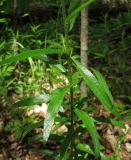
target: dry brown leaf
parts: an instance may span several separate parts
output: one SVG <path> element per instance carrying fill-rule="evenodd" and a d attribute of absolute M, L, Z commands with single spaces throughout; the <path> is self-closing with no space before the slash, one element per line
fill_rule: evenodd
<path fill-rule="evenodd" d="M 103 137 L 104 137 L 104 139 L 108 142 L 111 147 L 111 148 L 115 153 L 116 150 L 117 138 L 113 135 L 111 130 L 109 128 L 106 133 L 105 133 Z"/>
<path fill-rule="evenodd" d="M 125 143 L 126 149 L 127 151 L 131 153 L 131 143 Z"/>

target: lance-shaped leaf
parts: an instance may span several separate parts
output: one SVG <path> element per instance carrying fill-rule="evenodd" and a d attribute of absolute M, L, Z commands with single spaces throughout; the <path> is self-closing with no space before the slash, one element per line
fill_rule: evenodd
<path fill-rule="evenodd" d="M 65 87 L 63 88 L 58 88 L 52 95 L 48 108 L 45 118 L 44 125 L 43 137 L 45 141 L 47 141 L 54 122 L 54 120 L 56 116 L 60 109 L 61 105 L 61 104 L 63 101 L 63 99 L 66 93 L 68 92 L 69 88 L 70 87 Z"/>
<path fill-rule="evenodd" d="M 89 145 L 85 144 L 79 143 L 76 148 L 80 150 L 91 154 L 94 155 L 94 153 L 92 149 L 91 149 Z"/>
<path fill-rule="evenodd" d="M 85 81 L 88 86 L 91 90 L 96 96 L 104 106 L 105 107 L 111 111 L 115 116 L 120 117 L 120 115 L 113 106 L 110 100 L 110 97 L 108 96 L 109 92 L 108 94 L 105 88 L 104 89 L 105 85 L 104 83 L 102 86 L 102 82 L 100 83 L 98 79 L 93 75 L 91 71 L 90 71 L 81 64 L 76 60 L 73 57 L 72 59 L 76 65 L 77 69 L 78 70 L 82 77 Z"/>
<path fill-rule="evenodd" d="M 104 78 L 101 73 L 96 70 L 92 68 L 91 69 L 94 73 L 99 83 L 101 89 L 103 89 L 103 91 L 107 96 L 109 100 L 111 106 L 112 106 L 110 111 L 115 115 L 119 117 L 120 115 L 116 110 L 114 104 L 114 100 L 108 86 Z"/>
<path fill-rule="evenodd" d="M 75 17 L 76 15 L 77 17 L 77 13 L 78 15 L 80 11 L 89 5 L 93 2 L 95 1 L 93 0 L 90 0 L 86 1 L 86 2 L 82 4 L 71 12 L 67 17 L 66 20 L 67 23 L 69 23 L 69 21 Z"/>
<path fill-rule="evenodd" d="M 25 51 L 20 54 L 15 55 L 8 58 L 2 61 L 0 61 L 0 66 L 6 64 L 19 61 L 24 60 L 30 57 L 36 57 L 41 55 L 50 54 L 56 54 L 54 53 L 59 54 L 63 53 L 63 51 L 59 49 L 38 49 L 36 50 L 29 50 Z"/>
<path fill-rule="evenodd" d="M 102 122 L 106 123 L 110 123 L 115 126 L 117 126 L 121 128 L 124 128 L 125 129 L 124 121 L 118 120 L 120 121 L 113 120 L 115 119 L 101 117 L 95 117 L 94 120 L 98 122 L 100 122 L 104 123 Z"/>
<path fill-rule="evenodd" d="M 117 159 L 112 156 L 108 156 L 104 155 L 102 152 L 100 154 L 101 160 L 114 160 Z"/>
<path fill-rule="evenodd" d="M 85 144 L 79 143 L 76 148 L 80 150 L 88 153 L 94 155 L 94 153 L 92 149 L 91 149 L 89 145 Z"/>
<path fill-rule="evenodd" d="M 81 3 L 80 0 L 71 0 L 70 3 L 70 5 L 68 11 L 68 15 L 70 15 L 73 11 L 79 7 Z M 73 27 L 76 19 L 78 15 L 77 13 L 76 15 L 71 18 L 69 22 L 70 28 L 69 26 L 69 30 L 72 30 Z"/>
<path fill-rule="evenodd" d="M 34 129 L 37 128 L 42 127 L 43 123 L 43 121 L 41 121 L 36 123 L 35 123 L 28 126 L 26 126 L 25 130 L 22 135 L 21 140 L 23 140 L 26 136 L 27 135 Z"/>
<path fill-rule="evenodd" d="M 114 101 L 112 95 L 106 82 L 104 78 L 101 73 L 96 70 L 92 68 L 91 68 L 99 82 L 99 83 L 101 86 L 102 89 L 103 87 L 105 94 L 107 94 L 110 100 L 110 101 L 112 104 L 113 106 Z"/>
<path fill-rule="evenodd" d="M 96 130 L 96 129 L 93 118 L 87 115 L 88 114 L 83 111 L 76 108 L 75 110 L 74 108 L 74 111 L 79 118 L 80 118 L 87 129 L 92 139 L 94 146 L 95 155 L 98 159 L 100 152 L 100 147 L 99 136 Z"/>
<path fill-rule="evenodd" d="M 30 106 L 38 104 L 47 103 L 50 99 L 50 95 L 38 95 L 40 96 L 36 96 L 32 97 L 34 96 L 29 97 L 25 97 L 19 101 L 12 105 L 12 108 L 16 108 L 22 106 Z"/>
<path fill-rule="evenodd" d="M 63 142 L 62 146 L 61 147 L 60 156 L 59 160 L 63 160 L 65 158 L 67 151 L 68 150 L 71 143 L 71 141 L 72 137 L 71 132 L 68 132 L 67 136 Z"/>
<path fill-rule="evenodd" d="M 126 129 L 126 128 L 122 121 L 117 121 L 113 119 L 110 119 L 110 121 L 114 126 L 118 126 L 118 127 Z"/>

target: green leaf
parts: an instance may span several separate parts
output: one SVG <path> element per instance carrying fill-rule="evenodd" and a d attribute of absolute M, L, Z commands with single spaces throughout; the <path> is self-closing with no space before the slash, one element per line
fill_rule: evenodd
<path fill-rule="evenodd" d="M 121 146 L 121 144 L 125 138 L 125 134 L 123 133 L 119 135 L 116 146 L 116 159 L 120 160 L 119 159 L 119 154 Z"/>
<path fill-rule="evenodd" d="M 67 16 L 66 21 L 68 24 L 70 20 L 76 16 L 77 16 L 77 13 L 78 15 L 80 11 L 89 5 L 93 2 L 95 1 L 93 0 L 90 0 L 86 1 L 86 2 L 82 4 L 74 10 Z"/>
<path fill-rule="evenodd" d="M 80 6 L 81 4 L 80 0 L 71 0 L 70 3 L 68 11 L 68 14 L 70 14 Z"/>
<path fill-rule="evenodd" d="M 73 133 L 73 137 L 72 134 L 72 130 L 71 132 L 72 129 L 71 125 L 68 129 L 68 132 L 66 137 L 62 143 L 62 144 L 59 156 L 59 160 L 65 160 L 65 156 L 66 157 L 68 152 L 67 152 L 70 146 L 72 138 L 74 139 L 74 137 L 76 137 L 81 131 L 82 133 L 82 129 L 84 129 L 80 127 L 76 128 L 76 129 Z"/>
<path fill-rule="evenodd" d="M 68 123 L 68 118 L 64 117 L 56 117 L 55 122 L 55 126 L 53 128 L 52 133 L 57 132 L 58 128 L 59 128 L 63 125 L 67 125 L 65 124 Z M 57 119 L 57 120 L 56 121 L 56 119 Z M 57 123 L 56 124 L 56 122 L 57 122 Z"/>
<path fill-rule="evenodd" d="M 39 134 L 28 138 L 28 143 L 31 143 L 29 144 L 36 142 L 44 142 L 43 137 L 43 135 L 41 134 Z M 60 142 L 62 141 L 64 137 L 62 135 L 52 134 L 51 133 L 50 138 L 51 141 Z"/>
<path fill-rule="evenodd" d="M 51 98 L 51 100 L 49 104 L 46 116 L 45 115 L 44 128 L 43 137 L 45 141 L 47 141 L 51 130 L 52 126 L 54 122 L 54 120 L 56 116 L 60 109 L 61 105 L 61 104 L 63 101 L 64 95 L 68 92 L 69 88 L 70 87 L 65 87 L 63 88 L 58 88 L 53 94 Z"/>
<path fill-rule="evenodd" d="M 51 151 L 50 149 L 45 149 L 36 147 L 35 149 L 35 147 L 30 149 L 31 151 L 31 152 L 39 154 L 42 154 L 47 156 L 47 155 L 51 157 L 52 156 L 54 155 L 55 151 Z"/>
<path fill-rule="evenodd" d="M 66 152 L 64 156 L 63 158 L 62 156 L 62 159 L 60 158 L 60 154 L 58 154 L 56 158 L 55 159 L 55 160 L 69 160 L 70 154 L 69 152 Z"/>
<path fill-rule="evenodd" d="M 109 98 L 112 105 L 113 105 L 114 101 L 112 95 L 106 82 L 104 78 L 101 73 L 96 70 L 92 68 L 91 68 L 99 82 L 99 83 L 101 86 L 102 89 L 103 87 L 105 94 L 107 94 Z"/>
<path fill-rule="evenodd" d="M 98 122 L 103 122 L 101 123 L 105 122 L 103 123 L 109 123 L 115 126 L 117 126 L 121 128 L 124 128 L 125 130 L 125 127 L 123 123 L 123 121 L 117 121 L 113 119 L 109 118 L 99 117 L 95 117 L 94 120 Z"/>
<path fill-rule="evenodd" d="M 68 10 L 68 14 L 70 14 L 76 9 L 79 7 L 81 3 L 80 0 L 71 0 L 70 5 Z M 76 19 L 78 15 L 77 13 L 77 15 L 70 19 L 69 24 L 70 25 L 69 30 L 71 31 L 74 25 Z"/>
<path fill-rule="evenodd" d="M 119 126 L 118 127 L 126 129 L 126 127 L 124 125 L 122 121 L 117 121 L 113 119 L 110 119 L 111 123 L 115 126 Z"/>
<path fill-rule="evenodd" d="M 47 62 L 49 64 L 54 64 L 58 63 L 57 60 L 53 59 L 54 58 L 49 57 L 46 55 L 39 55 L 41 56 L 37 56 L 36 59 L 39 59 L 43 62 Z"/>
<path fill-rule="evenodd" d="M 54 53 L 59 54 L 63 53 L 63 51 L 59 49 L 38 49 L 36 50 L 29 50 L 25 51 L 20 54 L 18 54 L 14 56 L 12 56 L 0 62 L 0 66 L 3 65 L 10 63 L 19 61 L 24 60 L 30 57 L 35 57 L 40 55 L 51 54 L 56 54 Z"/>
<path fill-rule="evenodd" d="M 102 160 L 114 160 L 116 159 L 112 156 L 108 157 L 110 156 L 106 156 L 102 153 L 100 153 L 101 159 Z"/>
<path fill-rule="evenodd" d="M 82 77 L 83 78 L 90 89 L 96 96 L 104 106 L 105 107 L 111 111 L 115 116 L 120 117 L 120 115 L 113 106 L 110 101 L 110 98 L 108 96 L 109 92 L 108 94 L 105 88 L 104 89 L 105 85 L 106 84 L 102 85 L 102 82 L 95 77 L 92 73 L 91 71 L 90 71 L 81 64 L 76 60 L 73 57 L 72 59 L 76 65 L 77 69 Z"/>
<path fill-rule="evenodd" d="M 91 149 L 89 145 L 79 143 L 76 148 L 80 150 L 88 153 L 94 155 L 94 153 L 92 149 Z"/>
<path fill-rule="evenodd" d="M 98 133 L 97 133 L 93 118 L 87 115 L 88 114 L 83 111 L 78 109 L 74 109 L 74 111 L 79 118 L 82 119 L 83 124 L 84 124 L 88 131 L 92 139 L 94 146 L 95 155 L 98 159 L 100 153 L 100 149 L 101 145 L 100 147 L 99 137 Z"/>
<path fill-rule="evenodd" d="M 60 64 L 57 64 L 53 66 L 61 72 L 61 73 L 65 73 L 66 71 L 66 69 L 64 68 L 65 67 Z"/>
<path fill-rule="evenodd" d="M 26 136 L 26 135 L 30 133 L 33 129 L 41 127 L 43 125 L 43 121 L 40 121 L 40 122 L 32 124 L 26 127 L 26 128 L 23 134 L 21 139 L 23 140 Z"/>
<path fill-rule="evenodd" d="M 25 97 L 11 106 L 14 108 L 16 108 L 22 106 L 29 106 L 38 104 L 47 103 L 50 99 L 50 95 L 38 95 L 40 96 Z"/>
<path fill-rule="evenodd" d="M 0 23 L 6 23 L 7 21 L 7 19 L 5 18 L 0 18 Z"/>
<path fill-rule="evenodd" d="M 64 140 L 62 145 L 60 153 L 60 157 L 59 160 L 64 160 L 64 159 L 66 156 L 67 151 L 71 143 L 72 136 L 71 132 L 68 132 L 67 136 Z"/>
<path fill-rule="evenodd" d="M 5 87 L 0 87 L 0 95 L 1 95 L 6 97 L 8 92 L 7 88 Z"/>

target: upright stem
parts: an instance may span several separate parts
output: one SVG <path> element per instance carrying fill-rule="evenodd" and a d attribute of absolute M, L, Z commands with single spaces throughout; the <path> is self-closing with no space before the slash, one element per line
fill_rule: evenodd
<path fill-rule="evenodd" d="M 73 92 L 72 79 L 72 62 L 70 58 L 70 56 L 69 57 L 69 63 L 68 68 L 69 66 L 68 70 L 69 74 L 69 77 L 70 87 L 71 85 L 70 90 L 70 118 L 71 126 L 69 131 L 71 135 L 71 160 L 74 160 L 74 135 L 73 137 L 74 133 L 74 115 L 73 111 L 74 107 L 74 98 L 73 94 L 74 90 Z M 65 41 L 66 39 L 65 44 L 66 47 L 65 48 L 67 53 L 70 55 L 71 53 L 71 52 L 68 47 L 68 27 L 66 23 L 65 22 L 66 16 L 65 1 L 66 0 L 61 0 L 62 10 L 63 17 L 64 29 Z M 69 53 L 70 51 L 70 54 Z"/>
<path fill-rule="evenodd" d="M 62 10 L 63 19 L 64 25 L 64 31 L 65 37 L 68 37 L 68 28 L 66 22 L 65 24 L 66 15 L 65 2 L 65 0 L 61 0 Z"/>
<path fill-rule="evenodd" d="M 72 71 L 71 69 L 70 74 L 70 82 L 71 86 L 70 91 L 70 103 L 71 117 L 71 129 L 70 130 L 72 139 L 71 137 L 71 160 L 75 159 L 74 158 L 74 153 L 73 155 L 74 149 L 74 140 L 73 136 L 74 132 L 74 115 L 73 111 L 74 107 L 74 101 L 73 92 L 72 79 L 72 74 L 71 76 Z"/>

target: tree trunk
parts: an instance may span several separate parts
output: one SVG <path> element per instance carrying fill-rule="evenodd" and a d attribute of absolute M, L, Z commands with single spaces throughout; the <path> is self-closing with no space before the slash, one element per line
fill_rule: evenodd
<path fill-rule="evenodd" d="M 88 9 L 87 7 L 85 8 L 81 11 L 81 34 L 80 39 L 81 37 L 80 41 L 81 43 L 81 64 L 86 67 L 88 66 Z M 83 81 L 82 82 L 80 87 L 81 95 L 82 98 L 87 97 L 87 94 L 88 92 L 86 83 Z M 85 109 L 87 107 L 87 103 L 85 103 L 84 106 Z M 86 0 L 81 0 L 81 3 L 84 3 L 85 1 Z"/>

